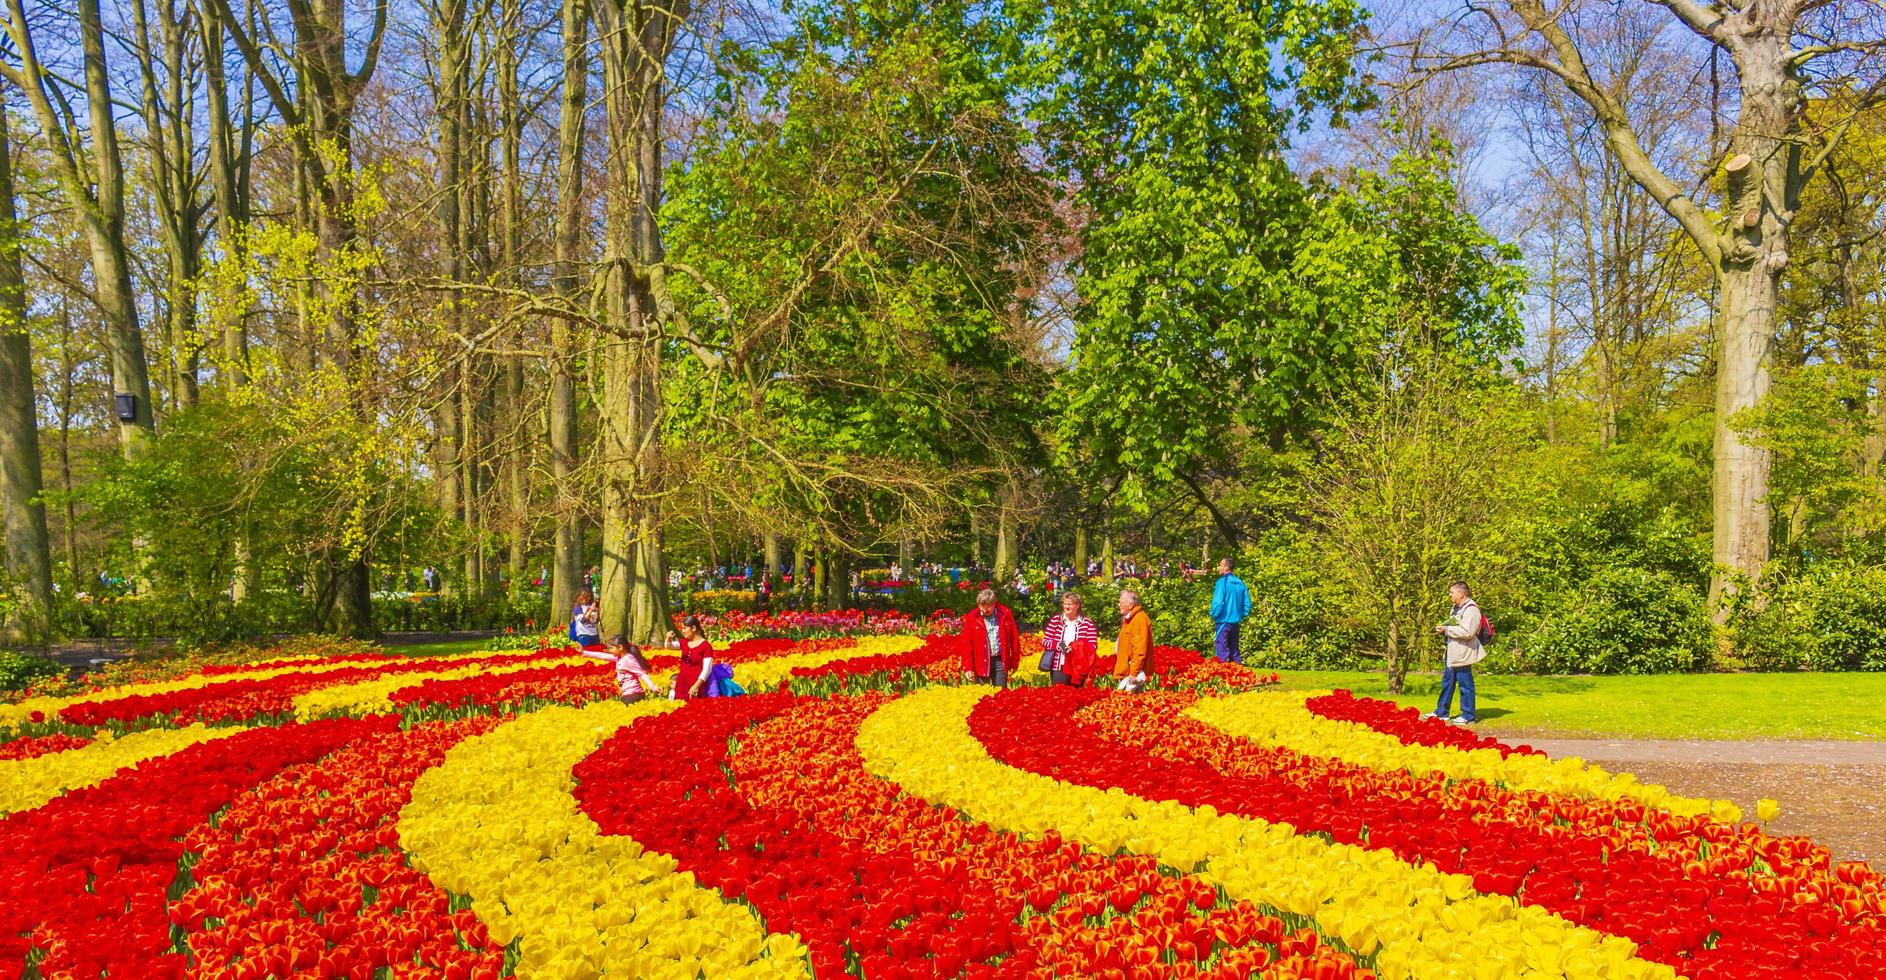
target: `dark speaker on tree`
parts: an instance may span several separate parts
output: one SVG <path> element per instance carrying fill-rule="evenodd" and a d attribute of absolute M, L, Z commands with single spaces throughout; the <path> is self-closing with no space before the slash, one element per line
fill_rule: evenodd
<path fill-rule="evenodd" d="M 136 395 L 128 393 L 119 393 L 115 395 L 116 413 L 118 420 L 125 422 L 136 422 Z"/>

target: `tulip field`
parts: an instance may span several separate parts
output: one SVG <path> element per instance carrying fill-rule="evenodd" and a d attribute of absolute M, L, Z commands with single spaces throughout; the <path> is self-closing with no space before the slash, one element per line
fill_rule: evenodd
<path fill-rule="evenodd" d="M 1266 675 L 1160 647 L 1158 684 L 1140 694 L 1041 685 L 1026 652 L 1020 686 L 1004 691 L 962 683 L 953 635 L 733 642 L 720 651 L 749 695 L 687 702 L 617 700 L 612 667 L 555 648 L 415 659 L 360 652 L 208 666 L 181 676 L 0 704 L 0 974 L 9 977 L 706 977 L 997 977 L 1874 978 L 1886 976 L 1886 884 L 1865 864 L 1838 864 L 1810 840 L 1769 836 L 1728 802 L 1686 798 L 1571 759 L 1557 760 L 1346 692 L 1284 692 Z"/>

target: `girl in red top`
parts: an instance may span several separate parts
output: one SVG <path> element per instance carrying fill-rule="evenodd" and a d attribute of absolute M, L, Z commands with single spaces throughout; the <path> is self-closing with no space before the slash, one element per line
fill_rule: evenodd
<path fill-rule="evenodd" d="M 681 650 L 679 667 L 672 696 L 676 700 L 685 700 L 700 697 L 713 666 L 713 649 L 705 636 L 700 620 L 691 614 L 683 620 L 679 637 L 672 629 L 668 635 L 667 648 Z"/>

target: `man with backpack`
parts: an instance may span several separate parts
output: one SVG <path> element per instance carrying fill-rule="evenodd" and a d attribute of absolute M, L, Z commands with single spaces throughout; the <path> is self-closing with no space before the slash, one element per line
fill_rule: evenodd
<path fill-rule="evenodd" d="M 1444 718 L 1459 726 L 1477 723 L 1475 684 L 1472 667 L 1485 658 L 1484 642 L 1493 638 L 1492 626 L 1472 598 L 1466 581 L 1454 581 L 1449 587 L 1453 613 L 1447 622 L 1435 627 L 1435 632 L 1445 639 L 1446 653 L 1439 699 L 1436 710 L 1429 717 Z M 1448 718 L 1456 687 L 1460 692 L 1460 715 Z"/>

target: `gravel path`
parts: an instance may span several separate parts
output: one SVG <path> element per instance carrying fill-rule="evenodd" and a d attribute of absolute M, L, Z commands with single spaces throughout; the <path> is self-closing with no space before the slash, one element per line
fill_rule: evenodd
<path fill-rule="evenodd" d="M 1702 741 L 1527 738 L 1501 735 L 1506 742 L 1532 745 L 1554 757 L 1576 756 L 1615 771 L 1629 771 L 1645 783 L 1658 783 L 1681 795 L 1733 800 L 1752 818 L 1758 798 L 1774 798 L 1782 804 L 1782 813 L 1768 828 L 1774 834 L 1807 836 L 1829 848 L 1837 860 L 1867 860 L 1877 865 L 1886 861 L 1886 741 Z"/>
<path fill-rule="evenodd" d="M 1679 741 L 1671 740 L 1519 738 L 1501 736 L 1502 740 L 1516 744 L 1528 744 L 1555 757 L 1569 756 L 1625 762 L 1652 762 L 1826 766 L 1857 765 L 1886 766 L 1886 741 L 1806 740 L 1720 741 Z"/>

